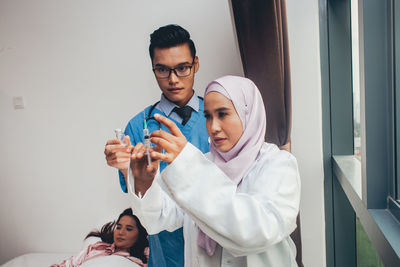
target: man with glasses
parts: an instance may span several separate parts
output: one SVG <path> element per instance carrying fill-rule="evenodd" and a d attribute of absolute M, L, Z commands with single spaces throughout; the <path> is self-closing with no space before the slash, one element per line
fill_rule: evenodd
<path fill-rule="evenodd" d="M 129 160 L 131 151 L 130 140 L 134 146 L 144 142 L 143 132 L 144 118 L 151 133 L 161 126 L 153 119 L 154 113 L 159 113 L 172 119 L 190 142 L 205 153 L 209 151 L 208 135 L 205 126 L 205 119 L 203 113 L 203 99 L 197 96 L 193 89 L 194 78 L 199 66 L 199 62 L 194 44 L 186 30 L 177 25 L 166 25 L 153 32 L 150 36 L 150 42 L 149 51 L 152 62 L 152 68 L 158 84 L 162 92 L 160 101 L 148 107 L 131 119 L 125 129 L 125 134 L 130 137 L 129 146 L 123 146 L 118 139 L 109 140 L 106 145 L 105 152 L 107 164 L 119 170 L 120 183 L 123 191 L 127 192 L 125 178 L 128 173 Z M 150 250 L 149 267 L 164 267 L 184 266 L 184 241 L 182 228 L 171 232 L 164 231 L 156 235 L 149 235 Z M 168 165 L 164 162 L 160 162 L 160 172 Z M 167 130 L 163 125 L 163 130 Z"/>

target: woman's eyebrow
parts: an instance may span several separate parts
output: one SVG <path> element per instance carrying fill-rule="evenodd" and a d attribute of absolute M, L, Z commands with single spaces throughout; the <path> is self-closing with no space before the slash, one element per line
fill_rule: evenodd
<path fill-rule="evenodd" d="M 216 112 L 227 111 L 231 109 L 227 107 L 226 107 L 221 107 L 216 109 L 212 112 Z M 204 114 L 208 114 L 210 112 L 208 110 L 204 110 Z"/>
<path fill-rule="evenodd" d="M 222 112 L 232 110 L 230 108 L 226 107 L 221 107 L 216 109 L 215 108 L 214 112 Z"/>

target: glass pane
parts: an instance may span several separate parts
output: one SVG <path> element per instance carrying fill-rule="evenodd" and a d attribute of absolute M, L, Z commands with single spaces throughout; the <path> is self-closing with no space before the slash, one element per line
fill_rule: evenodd
<path fill-rule="evenodd" d="M 400 46 L 400 0 L 395 0 L 393 4 L 394 4 L 394 15 L 393 17 L 394 21 L 393 26 L 394 24 L 394 67 L 395 101 L 395 107 L 396 129 L 396 168 L 396 189 L 395 196 L 398 201 L 400 200 Z"/>
<path fill-rule="evenodd" d="M 371 243 L 368 236 L 364 230 L 364 229 L 361 224 L 359 218 L 357 218 L 356 221 L 356 235 L 357 257 L 357 267 L 384 267 L 377 253 Z"/>
<path fill-rule="evenodd" d="M 358 4 L 358 0 L 351 0 L 351 24 L 352 46 L 352 78 L 353 100 L 353 123 L 354 145 L 354 155 L 361 161 L 361 145 L 360 122 L 360 81 L 359 58 L 359 41 Z"/>

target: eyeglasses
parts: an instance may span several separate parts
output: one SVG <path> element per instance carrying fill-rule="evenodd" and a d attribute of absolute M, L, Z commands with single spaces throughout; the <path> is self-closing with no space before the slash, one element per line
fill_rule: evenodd
<path fill-rule="evenodd" d="M 164 66 L 158 66 L 152 69 L 155 74 L 156 77 L 161 79 L 168 78 L 169 78 L 172 72 L 173 71 L 177 77 L 185 77 L 190 75 L 191 74 L 191 70 L 193 66 L 194 62 L 193 61 L 191 65 L 182 65 L 175 68 L 171 68 Z"/>

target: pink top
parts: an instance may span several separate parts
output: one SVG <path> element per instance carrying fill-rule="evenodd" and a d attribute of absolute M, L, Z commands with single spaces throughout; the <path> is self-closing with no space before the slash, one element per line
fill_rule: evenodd
<path fill-rule="evenodd" d="M 73 256 L 70 258 L 65 260 L 59 264 L 54 264 L 49 267 L 76 267 L 91 259 L 98 257 L 112 255 L 116 255 L 124 257 L 136 263 L 141 266 L 146 267 L 147 265 L 142 262 L 142 260 L 132 256 L 130 256 L 129 252 L 125 251 L 115 251 L 115 243 L 111 244 L 104 242 L 100 241 L 90 245 L 84 250 L 80 252 L 77 256 Z M 148 248 L 145 249 L 145 255 L 149 256 L 148 255 Z"/>

